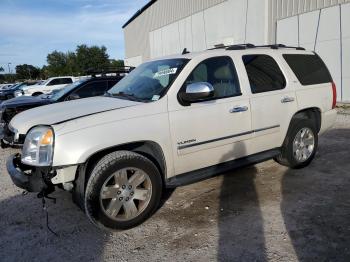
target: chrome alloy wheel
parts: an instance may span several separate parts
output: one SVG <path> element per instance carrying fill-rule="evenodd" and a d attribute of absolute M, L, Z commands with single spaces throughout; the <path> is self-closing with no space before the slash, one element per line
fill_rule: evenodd
<path fill-rule="evenodd" d="M 299 162 L 304 162 L 309 159 L 312 154 L 314 150 L 315 144 L 315 138 L 313 133 L 311 129 L 306 127 L 304 128 L 303 128 L 299 131 L 294 139 L 293 144 L 293 154 L 295 159 Z"/>
<path fill-rule="evenodd" d="M 143 171 L 137 168 L 130 168 L 132 167 L 119 170 L 113 174 L 106 180 L 101 189 L 100 196 L 100 204 L 103 211 L 109 218 L 118 221 L 127 221 L 136 217 L 145 210 L 149 203 L 152 195 L 152 184 L 149 176 Z"/>

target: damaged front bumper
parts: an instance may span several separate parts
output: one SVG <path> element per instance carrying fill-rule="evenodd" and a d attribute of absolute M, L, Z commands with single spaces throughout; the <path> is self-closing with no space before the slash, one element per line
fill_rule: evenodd
<path fill-rule="evenodd" d="M 39 192 L 54 186 L 45 178 L 48 174 L 49 169 L 46 167 L 33 167 L 22 164 L 20 154 L 16 154 L 9 157 L 6 164 L 8 172 L 13 182 L 16 186 L 25 190 L 29 192 Z"/>
<path fill-rule="evenodd" d="M 7 166 L 7 170 L 14 184 L 19 187 L 29 192 L 40 192 L 43 190 L 52 189 L 56 186 L 61 186 L 64 190 L 71 191 L 73 188 L 73 181 L 75 180 L 77 172 L 77 165 L 61 167 L 39 167 L 29 166 L 22 163 L 20 154 L 16 154 L 9 157 L 6 164 Z"/>

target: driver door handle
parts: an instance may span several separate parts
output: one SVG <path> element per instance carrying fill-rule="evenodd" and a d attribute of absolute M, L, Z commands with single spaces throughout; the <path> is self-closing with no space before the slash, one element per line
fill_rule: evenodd
<path fill-rule="evenodd" d="M 294 102 L 295 98 L 286 96 L 287 97 L 282 98 L 281 103 L 285 103 Z"/>
<path fill-rule="evenodd" d="M 232 113 L 236 113 L 248 111 L 248 107 L 246 106 L 237 106 L 239 107 L 235 107 L 229 110 L 231 111 L 228 112 Z"/>

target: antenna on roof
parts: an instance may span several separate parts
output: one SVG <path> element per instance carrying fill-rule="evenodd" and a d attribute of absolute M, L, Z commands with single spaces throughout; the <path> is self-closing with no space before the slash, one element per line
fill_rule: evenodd
<path fill-rule="evenodd" d="M 182 52 L 182 56 L 183 55 L 190 53 L 187 49 L 188 48 L 184 48 Z"/>
<path fill-rule="evenodd" d="M 214 45 L 214 49 L 224 48 L 226 46 L 222 43 L 218 44 L 216 44 Z"/>

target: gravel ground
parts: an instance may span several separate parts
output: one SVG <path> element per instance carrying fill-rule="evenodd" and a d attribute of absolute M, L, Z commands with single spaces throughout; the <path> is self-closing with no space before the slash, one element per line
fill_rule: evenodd
<path fill-rule="evenodd" d="M 25 195 L 12 184 L 5 170 L 5 159 L 14 151 L 10 150 L 0 150 L 0 261 L 7 261 L 200 261 L 349 261 L 350 254 L 350 114 L 345 109 L 344 114 L 339 114 L 336 126 L 321 138 L 317 156 L 310 166 L 301 170 L 290 170 L 271 161 L 225 174 L 209 180 L 176 189 L 156 214 L 141 226 L 131 230 L 113 234 L 108 234 L 100 231 L 91 225 L 83 213 L 72 203 L 70 194 L 63 191 L 57 191 L 52 195 L 57 197 L 57 204 L 49 203 L 50 225 L 58 235 L 57 237 L 46 230 L 45 215 L 42 209 L 41 202 L 34 194 Z"/>

